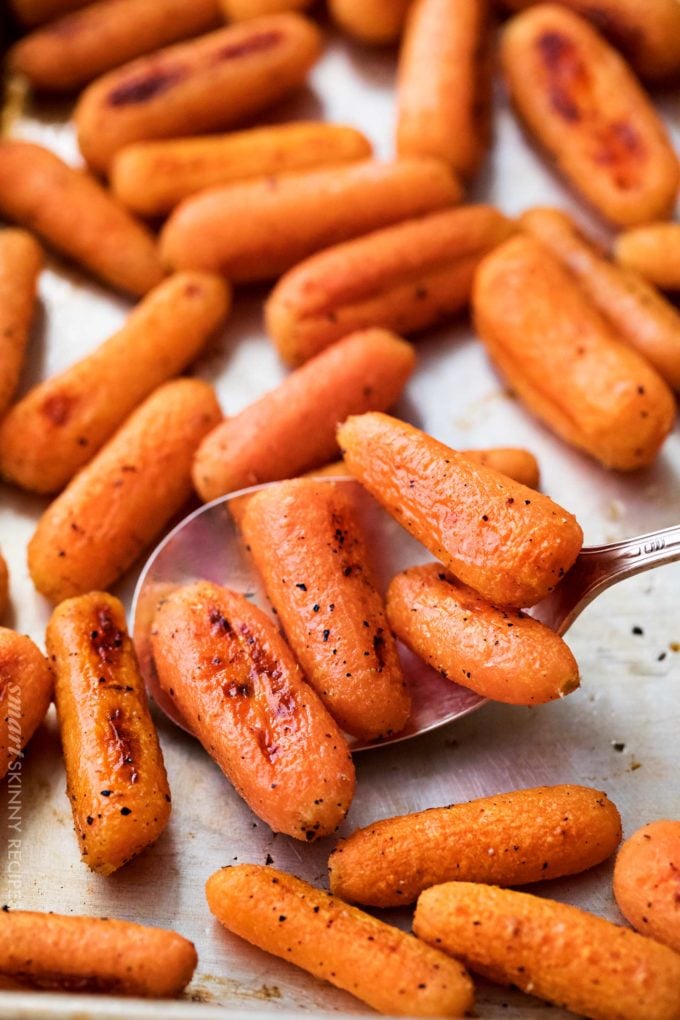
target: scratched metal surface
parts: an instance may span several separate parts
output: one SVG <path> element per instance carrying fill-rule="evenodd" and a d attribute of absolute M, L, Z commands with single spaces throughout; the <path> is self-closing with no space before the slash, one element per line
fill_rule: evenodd
<path fill-rule="evenodd" d="M 219 866 L 237 861 L 264 862 L 269 853 L 277 866 L 322 884 L 332 839 L 310 847 L 276 835 L 255 819 L 194 741 L 162 718 L 159 727 L 173 792 L 173 817 L 166 833 L 151 850 L 108 880 L 90 874 L 80 860 L 72 829 L 53 714 L 33 740 L 22 774 L 21 830 L 19 879 L 10 888 L 3 832 L 0 847 L 0 901 L 13 907 L 115 916 L 174 928 L 196 941 L 201 961 L 184 1004 L 122 1003 L 107 999 L 0 993 L 0 1017 L 208 1017 L 367 1012 L 357 1001 L 250 947 L 221 930 L 208 913 L 202 891 L 205 878 Z M 679 814 L 680 730 L 680 568 L 680 564 L 624 583 L 598 600 L 568 635 L 582 668 L 583 688 L 562 702 L 531 710 L 490 704 L 446 729 L 404 745 L 363 755 L 358 759 L 358 792 L 343 832 L 378 818 L 538 783 L 581 782 L 605 788 L 621 809 L 627 834 L 650 819 Z M 680 440 L 676 430 L 654 468 L 629 478 L 610 475 L 559 443 L 507 395 L 465 322 L 418 341 L 419 367 L 397 412 L 455 446 L 524 444 L 540 456 L 544 489 L 578 515 L 591 545 L 678 522 L 680 514 Z M 370 53 L 334 40 L 303 96 L 276 111 L 276 119 L 319 115 L 356 124 L 370 134 L 380 155 L 390 155 L 393 118 L 394 55 Z M 41 280 L 41 308 L 23 388 L 81 357 L 121 323 L 129 306 L 52 259 Z M 284 372 L 261 329 L 261 290 L 239 295 L 234 314 L 224 333 L 197 365 L 196 372 L 216 385 L 225 410 L 232 414 L 279 380 Z M 525 140 L 499 94 L 495 147 L 474 194 L 513 214 L 534 203 L 556 203 L 584 215 Z M 4 488 L 0 496 L 0 543 L 11 568 L 13 609 L 9 623 L 41 643 L 49 607 L 33 590 L 26 571 L 25 548 L 45 501 Z M 7 128 L 13 135 L 39 140 L 76 162 L 77 152 L 65 105 L 24 106 L 15 92 Z M 535 890 L 619 920 L 610 889 L 610 864 L 582 876 L 546 884 Z M 484 1018 L 547 1016 L 559 1020 L 567 1015 L 517 993 L 480 984 L 477 1013 Z M 662 95 L 659 105 L 680 142 L 680 96 Z M 117 589 L 129 600 L 141 563 Z M 6 786 L 0 792 L 0 826 L 7 830 Z M 392 918 L 405 926 L 410 919 L 405 912 Z"/>

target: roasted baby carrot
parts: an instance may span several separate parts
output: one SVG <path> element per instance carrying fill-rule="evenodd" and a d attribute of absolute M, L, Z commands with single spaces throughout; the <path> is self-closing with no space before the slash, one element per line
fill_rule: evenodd
<path fill-rule="evenodd" d="M 289 648 L 268 616 L 241 595 L 206 581 L 178 589 L 160 603 L 151 630 L 152 653 L 160 685 L 173 701 L 190 728 L 252 810 L 274 830 L 309 842 L 332 833 L 346 816 L 354 791 L 354 769 L 345 739 L 312 688 L 308 686 Z"/>
<path fill-rule="evenodd" d="M 191 979 L 197 963 L 197 955 L 193 943 L 172 931 L 112 919 L 22 911 L 5 911 L 0 916 L 0 988 L 77 992 L 157 998 L 170 998 L 179 995 Z"/>
<path fill-rule="evenodd" d="M 302 85 L 309 70 L 320 54 L 322 42 L 318 28 L 297 14 L 284 12 L 224 28 L 191 41 L 177 44 L 140 58 L 103 76 L 89 86 L 81 96 L 74 113 L 80 148 L 88 164 L 97 171 L 106 172 L 116 152 L 125 146 L 138 141 L 198 134 L 232 126 L 247 119 Z"/>
<path fill-rule="evenodd" d="M 474 273 L 483 256 L 513 233 L 513 223 L 490 206 L 470 206 L 436 212 L 389 227 L 327 249 L 294 266 L 276 285 L 265 306 L 267 328 L 284 360 L 297 365 L 341 337 L 359 329 L 381 326 L 406 334 L 424 329 L 464 310 L 469 301 Z"/>
<path fill-rule="evenodd" d="M 11 48 L 9 55 L 10 67 L 27 77 L 35 88 L 50 91 L 72 91 L 80 88 L 99 75 L 128 61 L 174 42 L 216 27 L 219 22 L 218 0 L 160 0 L 100 0 L 48 24 L 23 38 Z"/>
<path fill-rule="evenodd" d="M 490 601 L 504 606 L 525 607 L 535 604 L 552 590 L 576 559 L 584 536 L 575 518 L 549 498 L 473 461 L 410 425 L 378 412 L 351 417 L 338 429 L 338 438 L 347 468 L 396 520 L 446 565 L 462 581 Z"/>
<path fill-rule="evenodd" d="M 70 167 L 49 150 L 25 141 L 6 139 L 0 141 L 0 215 L 31 229 L 58 251 L 115 288 L 141 296 L 159 283 L 164 275 L 157 253 L 154 238 L 91 177 Z"/>
<path fill-rule="evenodd" d="M 671 290 L 680 290 L 680 223 L 651 223 L 619 234 L 614 243 L 614 255 L 618 263 L 622 266 L 636 271 L 647 280 L 662 289 Z"/>
<path fill-rule="evenodd" d="M 365 161 L 352 165 L 265 178 L 205 191 L 182 202 L 168 220 L 161 234 L 161 253 L 166 264 L 178 268 L 192 266 L 222 273 L 233 281 L 244 282 L 275 277 L 318 250 L 378 228 L 454 204 L 460 197 L 459 185 L 446 167 L 431 158 L 384 163 Z"/>
<path fill-rule="evenodd" d="M 161 284 L 133 311 L 125 326 L 90 354 L 61 373 L 36 386 L 11 410 L 0 426 L 0 474 L 28 490 L 47 493 L 58 491 L 90 460 L 140 402 L 166 380 L 178 374 L 194 360 L 209 337 L 226 317 L 231 296 L 221 278 L 201 273 L 178 273 Z"/>
<path fill-rule="evenodd" d="M 671 387 L 680 389 L 680 313 L 637 273 L 618 266 L 607 259 L 581 235 L 568 216 L 558 210 L 537 208 L 525 212 L 520 219 L 520 226 L 539 240 L 575 277 L 595 306 L 614 328 L 622 339 L 646 358 Z"/>
<path fill-rule="evenodd" d="M 218 0 L 224 15 L 231 21 L 242 21 L 263 16 L 269 14 L 292 10 L 301 10 L 311 5 L 312 0 Z"/>
<path fill-rule="evenodd" d="M 61 602 L 51 616 L 46 633 L 46 645 L 55 679 L 55 699 L 75 831 L 83 860 L 92 870 L 105 876 L 113 873 L 153 843 L 165 829 L 170 815 L 170 794 L 163 758 L 132 643 L 126 629 L 125 612 L 120 601 L 107 593 L 97 591 Z"/>
<path fill-rule="evenodd" d="M 28 552 L 29 569 L 37 590 L 54 602 L 113 584 L 186 502 L 191 492 L 190 466 L 196 449 L 202 438 L 220 421 L 221 413 L 212 388 L 200 380 L 180 379 L 160 387 L 138 408 L 95 457 L 45 511 L 30 542 Z"/>
<path fill-rule="evenodd" d="M 23 751 L 46 714 L 52 698 L 53 680 L 47 661 L 33 642 L 26 636 L 0 626 L 0 781 L 12 770 L 13 763 L 21 758 Z"/>
<path fill-rule="evenodd" d="M 314 122 L 303 122 L 269 126 L 221 135 L 138 143 L 124 148 L 115 156 L 111 169 L 111 187 L 115 195 L 128 207 L 144 216 L 165 215 L 184 198 L 209 187 L 263 176 L 355 162 L 371 156 L 371 144 L 365 136 L 353 128 L 342 125 Z"/>
<path fill-rule="evenodd" d="M 528 894 L 480 884 L 453 882 L 427 889 L 419 898 L 414 921 L 414 931 L 421 940 L 457 957 L 471 969 L 498 983 L 509 984 L 593 1020 L 677 1020 L 680 1015 L 680 956 L 667 947 L 572 906 Z"/>
<path fill-rule="evenodd" d="M 377 907 L 402 906 L 414 901 L 424 889 L 452 880 L 515 886 L 578 873 L 597 865 L 614 853 L 621 839 L 621 821 L 616 807 L 602 791 L 582 786 L 562 785 L 525 789 L 378 821 L 340 841 L 328 860 L 332 893 L 343 899 Z"/>
<path fill-rule="evenodd" d="M 680 820 L 659 820 L 644 826 L 625 841 L 618 854 L 614 871 L 614 894 L 620 910 L 632 926 L 641 933 L 669 946 L 680 954 Z"/>
<path fill-rule="evenodd" d="M 401 34 L 411 0 L 329 0 L 329 11 L 334 21 L 348 34 L 362 42 L 373 45 L 383 45 L 395 42 Z"/>
<path fill-rule="evenodd" d="M 290 375 L 277 387 L 214 430 L 203 442 L 196 456 L 193 473 L 194 483 L 201 497 L 207 501 L 232 491 L 259 483 L 288 478 L 328 462 L 338 451 L 336 427 L 350 414 L 375 408 L 386 409 L 397 400 L 414 368 L 415 356 L 411 346 L 390 332 L 374 329 L 350 335 Z"/>
<path fill-rule="evenodd" d="M 652 81 L 663 80 L 675 74 L 680 68 L 680 7 L 675 0 L 654 0 L 654 4 L 642 3 L 638 0 L 560 0 L 560 4 L 587 19 L 621 51 L 638 75 Z M 518 12 L 543 0 L 503 0 L 504 6 Z"/>
<path fill-rule="evenodd" d="M 458 581 L 437 562 L 405 570 L 392 580 L 387 595 L 388 618 L 395 635 L 415 653 L 448 679 L 473 690 L 481 696 L 509 704 L 532 705 L 548 702 L 569 694 L 580 685 L 578 665 L 564 640 L 548 627 L 517 610 L 495 606 Z"/>
<path fill-rule="evenodd" d="M 401 157 L 429 156 L 441 159 L 465 180 L 469 180 L 477 170 L 488 148 L 490 132 L 491 70 L 487 0 L 415 0 L 408 14 L 399 61 L 397 84 L 397 151 Z"/>
<path fill-rule="evenodd" d="M 71 11 L 85 6 L 90 0 L 9 0 L 8 5 L 19 21 L 26 26 L 34 26 L 61 16 Z"/>
<path fill-rule="evenodd" d="M 566 178 L 601 215 L 615 224 L 628 226 L 671 217 L 680 182 L 680 165 L 664 126 L 651 103 L 622 58 L 590 24 L 563 6 L 548 3 L 533 7 L 513 18 L 505 29 L 501 49 L 502 64 L 511 97 L 522 119 Z"/>
<path fill-rule="evenodd" d="M 461 965 L 402 931 L 337 899 L 293 876 L 269 867 L 245 864 L 220 869 L 206 883 L 206 896 L 210 910 L 227 929 L 260 948 L 293 963 L 317 977 L 349 992 L 379 1012 L 395 1016 L 429 1017 L 440 1016 L 463 1016 L 473 1005 L 473 987 L 468 975 Z"/>
<path fill-rule="evenodd" d="M 351 484 L 299 479 L 272 485 L 250 499 L 240 528 L 288 641 L 308 681 L 344 731 L 366 740 L 389 736 L 402 730 L 410 714 L 410 698 L 375 579 Z"/>
<path fill-rule="evenodd" d="M 529 236 L 518 236 L 503 244 L 483 259 L 475 278 L 473 306 L 477 329 L 493 361 L 525 404 L 566 441 L 587 452 L 608 467 L 629 471 L 651 464 L 672 427 L 676 415 L 673 394 L 654 368 L 625 342 L 601 314 L 574 275 L 557 260 L 545 246 Z"/>
<path fill-rule="evenodd" d="M 0 232 L 0 414 L 4 413 L 11 401 L 17 386 L 35 310 L 38 278 L 43 264 L 43 252 L 31 235 L 21 230 L 6 229 Z"/>

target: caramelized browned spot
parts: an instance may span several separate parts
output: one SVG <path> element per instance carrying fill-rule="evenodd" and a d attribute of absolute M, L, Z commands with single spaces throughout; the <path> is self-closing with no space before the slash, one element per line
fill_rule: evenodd
<path fill-rule="evenodd" d="M 0 984 L 3 977 L 23 987 L 51 991 L 59 991 L 88 992 L 109 994 L 124 990 L 125 984 L 121 979 L 114 976 L 105 977 L 94 974 L 68 974 L 55 971 L 41 970 L 36 973 L 26 970 L 0 971 Z"/>
<path fill-rule="evenodd" d="M 108 715 L 109 736 L 108 741 L 114 756 L 114 769 L 119 770 L 126 769 L 130 783 L 135 784 L 139 777 L 135 764 L 134 751 L 134 739 L 125 726 L 124 719 L 124 713 L 121 708 L 117 708 Z"/>
<path fill-rule="evenodd" d="M 116 107 L 141 103 L 153 98 L 169 89 L 185 77 L 184 69 L 176 67 L 165 69 L 158 68 L 136 76 L 120 84 L 109 93 L 108 100 L 109 105 Z"/>
<path fill-rule="evenodd" d="M 92 630 L 90 634 L 90 642 L 93 649 L 102 661 L 109 663 L 116 660 L 115 658 L 123 644 L 125 636 L 124 632 L 119 629 L 114 622 L 109 609 L 105 606 L 99 606 L 96 611 L 97 629 Z"/>
<path fill-rule="evenodd" d="M 555 112 L 565 120 L 572 123 L 580 120 L 582 113 L 578 99 L 578 93 L 589 86 L 589 79 L 587 70 L 579 56 L 576 48 L 570 40 L 556 31 L 546 31 L 538 38 L 537 43 L 544 65 L 547 71 L 550 102 Z"/>
<path fill-rule="evenodd" d="M 237 43 L 232 43 L 220 48 L 215 54 L 215 61 L 220 62 L 238 58 L 274 48 L 282 39 L 282 32 L 272 30 L 271 31 L 255 33 L 249 38 Z"/>
<path fill-rule="evenodd" d="M 231 626 L 221 612 L 218 609 L 214 608 L 209 611 L 209 618 L 211 626 L 211 632 L 213 635 L 226 634 L 230 634 L 232 630 Z"/>
<path fill-rule="evenodd" d="M 72 397 L 62 394 L 55 394 L 57 395 L 47 397 L 43 402 L 41 409 L 44 416 L 55 426 L 62 426 L 67 423 L 71 412 L 75 402 Z"/>
<path fill-rule="evenodd" d="M 381 672 L 386 663 L 386 642 L 383 636 L 383 628 L 378 628 L 378 629 L 373 639 L 373 647 L 378 665 L 378 672 Z"/>
<path fill-rule="evenodd" d="M 624 191 L 639 183 L 641 166 L 646 154 L 646 149 L 636 129 L 627 121 L 617 121 L 603 126 L 597 133 L 597 147 L 594 154 L 595 162 L 611 169 L 611 176 L 614 183 Z"/>

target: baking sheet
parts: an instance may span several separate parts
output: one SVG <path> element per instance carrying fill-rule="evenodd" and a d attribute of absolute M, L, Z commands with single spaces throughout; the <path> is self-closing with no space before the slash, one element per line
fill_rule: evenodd
<path fill-rule="evenodd" d="M 184 1003 L 122 1003 L 110 999 L 0 992 L 0 1017 L 192 1017 L 367 1013 L 362 1004 L 227 934 L 210 916 L 203 897 L 203 882 L 217 867 L 238 861 L 266 862 L 323 885 L 332 839 L 308 847 L 273 833 L 252 815 L 197 744 L 161 717 L 159 728 L 173 793 L 173 815 L 168 829 L 155 846 L 116 875 L 106 879 L 91 874 L 80 861 L 72 823 L 53 712 L 33 741 L 22 770 L 21 833 L 7 831 L 7 786 L 0 787 L 0 903 L 20 908 L 114 916 L 174 928 L 197 943 L 200 964 Z M 568 638 L 582 668 L 583 688 L 563 701 L 531 710 L 492 704 L 434 734 L 358 757 L 358 791 L 343 833 L 382 817 L 540 783 L 580 782 L 604 788 L 621 809 L 627 834 L 654 817 L 678 817 L 680 754 L 680 564 L 623 583 L 600 598 L 575 625 Z M 525 445 L 540 457 L 544 490 L 578 515 L 590 545 L 677 523 L 680 516 L 680 441 L 677 428 L 654 467 L 631 477 L 613 476 L 569 449 L 535 422 L 506 392 L 466 323 L 460 322 L 418 341 L 419 367 L 396 412 L 453 446 Z M 306 92 L 275 110 L 270 120 L 320 116 L 357 125 L 373 139 L 378 154 L 389 157 L 392 147 L 394 54 L 373 52 L 333 39 Z M 131 306 L 52 258 L 40 282 L 41 309 L 22 389 L 81 358 L 119 326 Z M 234 413 L 283 378 L 284 371 L 263 332 L 261 303 L 267 288 L 240 292 L 230 323 L 195 368 L 195 373 L 215 384 L 226 413 Z M 495 147 L 473 195 L 513 214 L 533 204 L 558 204 L 595 226 L 524 139 L 499 90 Z M 10 565 L 13 608 L 8 624 L 30 634 L 41 646 L 50 606 L 31 588 L 24 551 L 45 500 L 3 487 L 0 492 L 0 545 Z M 79 160 L 65 104 L 39 104 L 11 118 L 10 133 L 46 144 L 74 163 Z M 620 921 L 610 890 L 610 863 L 582 876 L 543 884 L 533 889 Z M 484 1018 L 547 1016 L 560 1020 L 568 1014 L 512 991 L 480 983 L 477 1013 Z M 680 144 L 680 95 L 661 95 L 659 105 Z M 141 562 L 116 589 L 129 602 Z M 9 837 L 20 840 L 12 869 L 5 848 Z M 390 912 L 390 919 L 407 926 L 409 913 Z"/>

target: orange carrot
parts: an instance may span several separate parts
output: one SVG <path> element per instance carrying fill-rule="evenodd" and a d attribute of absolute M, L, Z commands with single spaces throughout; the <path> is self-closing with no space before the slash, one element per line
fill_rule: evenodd
<path fill-rule="evenodd" d="M 443 570 L 441 564 L 433 563 L 408 569 L 394 578 L 388 591 L 387 604 L 389 622 L 396 636 L 414 652 L 449 679 L 485 697 L 510 704 L 529 705 L 544 703 L 569 694 L 579 686 L 578 666 L 566 643 L 550 628 L 519 611 L 494 606 Z"/>
<path fill-rule="evenodd" d="M 471 1008 L 473 999 L 472 982 L 459 964 L 402 931 L 337 899 L 293 876 L 268 867 L 245 864 L 221 869 L 210 877 L 206 885 L 206 897 L 211 911 L 226 928 L 249 942 L 306 970 L 315 976 L 349 992 L 378 1011 L 393 1016 L 429 1017 L 462 1016 Z"/>
<path fill-rule="evenodd" d="M 377 590 L 351 486 L 309 479 L 298 479 L 273 485 L 250 498 L 241 529 L 288 641 L 306 677 L 342 729 L 365 740 L 393 735 L 403 728 L 410 713 L 410 700 L 381 598 Z"/>
<path fill-rule="evenodd" d="M 267 615 L 240 595 L 206 581 L 178 589 L 160 603 L 151 630 L 152 651 L 160 685 L 177 707 L 191 729 L 253 811 L 275 830 L 309 842 L 333 832 L 345 817 L 354 792 L 354 769 L 345 739 L 313 690 L 307 685 L 291 651 Z"/>
<path fill-rule="evenodd" d="M 0 235 L 0 413 L 4 413 L 13 398 L 18 382 L 35 310 L 38 278 L 43 264 L 43 254 L 40 246 L 31 235 L 22 230 L 2 229 Z"/>
<path fill-rule="evenodd" d="M 411 346 L 387 330 L 374 329 L 353 334 L 312 359 L 285 379 L 282 383 L 210 433 L 199 449 L 194 462 L 194 483 L 199 494 L 207 501 L 229 492 L 260 483 L 288 478 L 326 463 L 337 453 L 336 428 L 349 414 L 390 407 L 397 399 L 414 368 L 415 356 Z"/>
<path fill-rule="evenodd" d="M 521 885 L 578 873 L 601 863 L 615 851 L 621 839 L 621 819 L 615 806 L 602 791 L 582 786 L 562 785 L 524 789 L 378 821 L 340 841 L 328 860 L 332 893 L 346 900 L 377 907 L 403 906 L 415 900 L 423 890 L 447 881 L 495 883 L 504 886 Z"/>
<path fill-rule="evenodd" d="M 26 636 L 0 626 L 0 781 L 4 778 L 8 771 L 13 772 L 14 763 L 20 760 L 23 751 L 43 719 L 51 703 L 53 688 L 53 678 L 46 659 L 33 642 Z"/>
<path fill-rule="evenodd" d="M 574 517 L 545 496 L 471 460 L 410 425 L 378 412 L 350 417 L 337 433 L 348 469 L 389 512 L 462 581 L 493 603 L 518 607 L 531 606 L 550 593 L 574 561 L 582 545 L 582 531 Z"/>
<path fill-rule="evenodd" d="M 669 946 L 680 954 L 680 820 L 659 820 L 642 827 L 624 842 L 618 854 L 614 871 L 614 894 L 621 912 L 637 931 Z"/>

